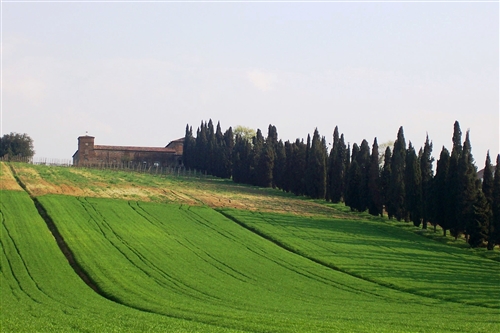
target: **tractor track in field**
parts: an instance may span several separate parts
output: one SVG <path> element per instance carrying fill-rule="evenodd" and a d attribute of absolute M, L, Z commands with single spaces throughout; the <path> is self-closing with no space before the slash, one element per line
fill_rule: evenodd
<path fill-rule="evenodd" d="M 38 199 L 30 192 L 26 186 L 18 176 L 12 165 L 10 165 L 13 175 L 17 182 L 30 197 L 32 200 L 40 216 L 45 222 L 61 251 L 68 261 L 71 267 L 82 280 L 86 284 L 93 290 L 100 295 L 108 299 L 113 300 L 110 296 L 105 294 L 89 276 L 85 270 L 78 264 L 71 250 L 60 233 L 52 219 Z"/>
<path fill-rule="evenodd" d="M 403 287 L 397 287 L 393 284 L 387 283 L 366 277 L 356 273 L 345 270 L 332 264 L 319 259 L 302 252 L 277 239 L 270 236 L 264 232 L 254 227 L 249 225 L 235 217 L 225 212 L 221 209 L 214 209 L 228 219 L 259 236 L 273 243 L 283 249 L 287 251 L 300 256 L 322 266 L 348 275 L 355 278 L 397 291 L 420 297 L 464 305 L 485 308 L 495 309 L 498 307 L 481 304 L 470 303 L 457 301 L 456 299 L 451 299 L 447 297 L 435 297 L 422 293 L 406 289 Z M 368 293 L 378 297 L 383 297 L 383 296 L 363 290 L 359 290 L 358 292 Z"/>

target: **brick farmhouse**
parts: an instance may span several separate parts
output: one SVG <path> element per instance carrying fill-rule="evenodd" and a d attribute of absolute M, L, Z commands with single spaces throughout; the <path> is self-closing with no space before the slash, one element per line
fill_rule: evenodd
<path fill-rule="evenodd" d="M 78 137 L 78 149 L 73 156 L 73 165 L 77 166 L 88 165 L 111 164 L 120 164 L 141 163 L 150 166 L 173 167 L 182 165 L 182 159 L 184 138 L 182 138 L 172 141 L 165 147 L 144 147 L 122 146 L 96 145 L 94 143 L 95 137 L 86 135 Z"/>

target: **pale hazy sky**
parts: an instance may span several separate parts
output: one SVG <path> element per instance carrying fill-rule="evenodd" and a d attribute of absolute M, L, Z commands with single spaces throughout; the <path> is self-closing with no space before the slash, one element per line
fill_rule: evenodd
<path fill-rule="evenodd" d="M 2 1 L 2 135 L 11 132 L 26 133 L 34 139 L 36 157 L 70 159 L 77 148 L 77 137 L 86 133 L 96 137 L 96 144 L 112 145 L 163 146 L 170 141 L 184 136 L 185 127 L 188 122 L 195 132 L 202 120 L 220 121 L 223 130 L 238 125 L 261 129 L 266 136 L 269 123 L 275 125 L 282 141 L 304 138 L 316 128 L 330 143 L 335 125 L 350 143 L 377 138 L 379 143 L 395 139 L 399 126 L 404 126 L 406 140 L 421 148 L 427 132 L 434 145 L 434 155 L 438 156 L 443 145 L 450 149 L 454 121 L 458 120 L 464 133 L 469 128 L 475 162 L 482 169 L 488 148 L 494 160 L 499 150 L 499 3 L 415 2 L 342 3 L 160 2 L 30 2 Z"/>

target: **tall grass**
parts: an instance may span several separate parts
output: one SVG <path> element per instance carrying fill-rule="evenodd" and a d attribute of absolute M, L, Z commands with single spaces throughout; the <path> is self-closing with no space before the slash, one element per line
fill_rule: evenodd
<path fill-rule="evenodd" d="M 289 251 L 244 228 L 208 207 L 195 207 L 149 203 L 137 203 L 110 199 L 80 198 L 50 195 L 39 198 L 55 222 L 80 263 L 105 293 L 127 306 L 168 316 L 210 324 L 226 328 L 252 331 L 287 332 L 330 332 L 335 331 L 414 332 L 459 331 L 482 332 L 498 327 L 500 310 L 484 308 L 417 295 L 336 270 Z M 303 230 L 295 235 L 275 226 L 276 237 L 288 234 L 287 242 L 292 245 L 308 238 L 312 244 L 317 235 L 309 234 L 310 219 L 294 221 L 294 230 Z M 351 247 L 350 257 L 359 259 L 358 265 L 364 266 L 363 256 L 370 255 L 361 247 Z M 256 214 L 261 224 L 270 224 L 267 215 Z M 380 252 L 385 252 L 384 241 L 393 240 L 390 235 L 380 243 Z M 417 316 L 416 313 L 439 313 L 435 316 Z M 331 257 L 341 254 L 330 252 Z"/>

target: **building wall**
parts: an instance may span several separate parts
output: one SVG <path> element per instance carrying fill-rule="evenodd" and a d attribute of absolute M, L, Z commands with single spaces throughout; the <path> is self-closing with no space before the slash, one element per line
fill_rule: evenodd
<path fill-rule="evenodd" d="M 132 147 L 108 146 L 96 146 L 94 143 L 95 138 L 90 136 L 82 136 L 78 138 L 78 150 L 73 156 L 73 165 L 77 165 L 109 163 L 139 163 L 148 165 L 169 166 L 177 166 L 182 165 L 182 152 L 183 142 L 178 140 L 171 143 L 172 147 L 164 148 Z"/>

